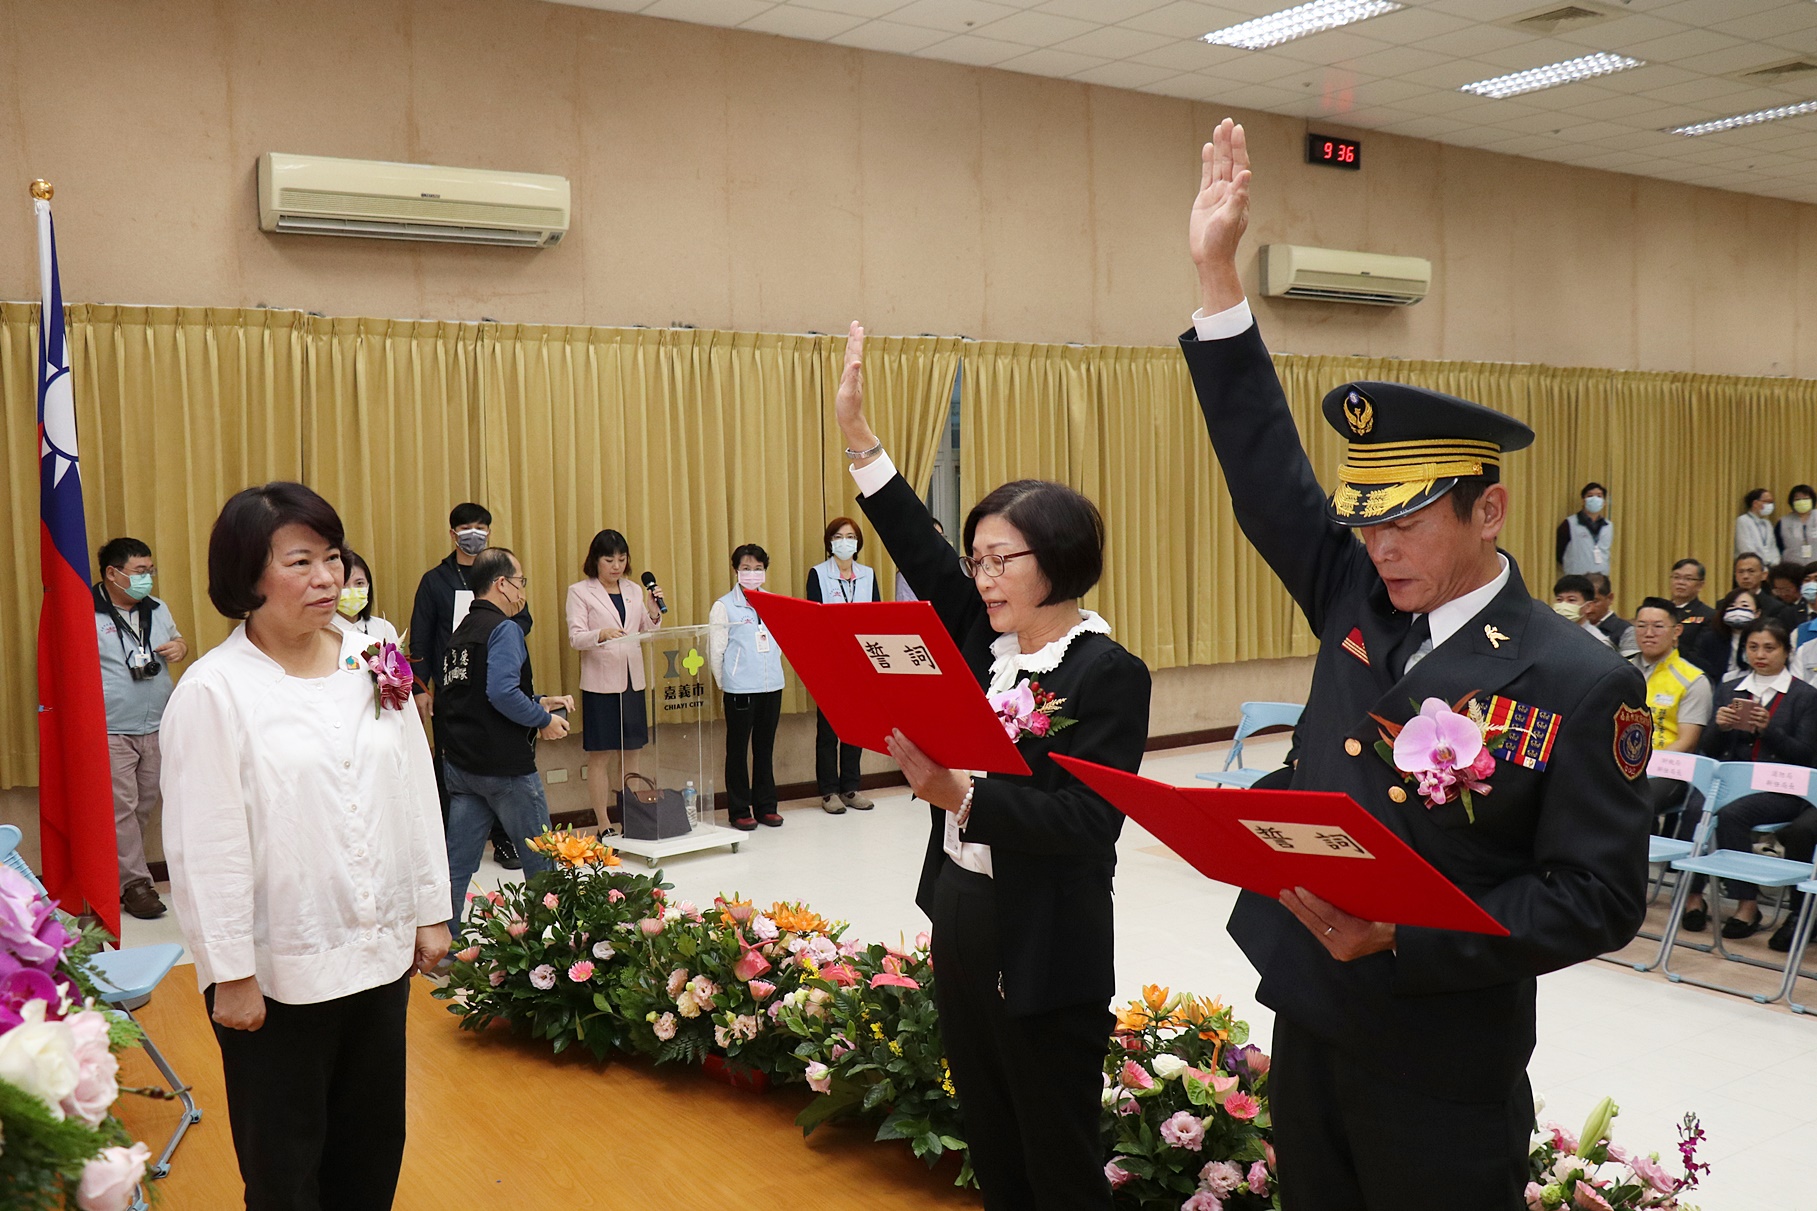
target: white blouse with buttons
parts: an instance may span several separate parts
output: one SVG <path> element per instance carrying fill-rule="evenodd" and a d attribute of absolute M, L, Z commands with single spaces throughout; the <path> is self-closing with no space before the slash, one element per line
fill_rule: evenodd
<path fill-rule="evenodd" d="M 376 711 L 373 677 L 348 663 L 373 640 L 336 618 L 342 637 L 341 668 L 322 679 L 293 678 L 246 637 L 243 625 L 184 674 L 166 708 L 161 729 L 164 840 L 176 913 L 202 987 L 255 975 L 265 996 L 284 1003 L 313 1004 L 389 983 L 405 973 L 414 959 L 415 928 L 445 922 L 449 904 L 448 868 L 431 752 L 415 707 Z"/>

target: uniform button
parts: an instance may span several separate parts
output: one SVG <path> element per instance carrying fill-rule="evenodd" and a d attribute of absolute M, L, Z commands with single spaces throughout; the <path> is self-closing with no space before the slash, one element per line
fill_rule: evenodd
<path fill-rule="evenodd" d="M 1390 799 L 1397 804 L 1405 802 L 1407 795 L 1405 790 L 1399 786 L 1394 786 L 1389 789 L 1388 794 Z"/>
<path fill-rule="evenodd" d="M 343 760 L 343 769 L 349 769 L 351 764 L 350 760 Z"/>
<path fill-rule="evenodd" d="M 1362 746 L 1360 741 L 1353 737 L 1345 740 L 1344 747 L 1347 754 L 1354 757 L 1360 755 L 1362 751 Z"/>
<path fill-rule="evenodd" d="M 356 813 L 359 809 L 357 803 L 352 803 L 348 805 L 348 811 Z"/>
<path fill-rule="evenodd" d="M 354 851 L 354 856 L 362 858 L 366 856 L 366 851 L 365 847 L 356 847 Z"/>

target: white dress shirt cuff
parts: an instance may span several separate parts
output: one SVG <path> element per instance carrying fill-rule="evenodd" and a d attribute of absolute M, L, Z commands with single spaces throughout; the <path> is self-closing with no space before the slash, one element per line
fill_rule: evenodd
<path fill-rule="evenodd" d="M 1207 317 L 1200 308 L 1194 312 L 1192 318 L 1197 340 L 1210 341 L 1227 339 L 1240 335 L 1253 325 L 1253 316 L 1246 298 L 1231 307 Z"/>
<path fill-rule="evenodd" d="M 898 473 L 888 453 L 882 453 L 873 461 L 861 467 L 852 466 L 849 468 L 862 497 L 869 497 L 877 493 Z"/>

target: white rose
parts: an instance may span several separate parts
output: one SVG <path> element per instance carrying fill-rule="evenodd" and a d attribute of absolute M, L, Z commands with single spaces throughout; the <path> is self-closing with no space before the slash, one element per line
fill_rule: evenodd
<path fill-rule="evenodd" d="M 0 1078 L 43 1100 L 57 1120 L 65 1118 L 62 1102 L 76 1090 L 81 1074 L 73 1033 L 64 1022 L 45 1022 L 46 1003 L 41 1000 L 27 1002 L 21 1012 L 22 1023 L 0 1037 Z"/>
<path fill-rule="evenodd" d="M 136 1143 L 129 1147 L 108 1147 L 85 1166 L 76 1195 L 76 1205 L 83 1211 L 124 1211 L 131 1206 L 136 1188 L 142 1179 L 150 1156 L 149 1148 L 143 1143 Z"/>
<path fill-rule="evenodd" d="M 1162 1080 L 1168 1080 L 1176 1078 L 1189 1066 L 1187 1062 L 1178 1056 L 1170 1054 L 1164 1054 L 1156 1056 L 1152 1063 L 1154 1074 Z"/>

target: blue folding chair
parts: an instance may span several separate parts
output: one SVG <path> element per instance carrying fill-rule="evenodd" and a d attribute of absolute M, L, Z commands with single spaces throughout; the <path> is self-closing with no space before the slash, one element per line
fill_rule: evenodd
<path fill-rule="evenodd" d="M 1701 795 L 1707 805 L 1712 796 L 1720 763 L 1710 757 L 1685 753 L 1655 752 L 1648 768 L 1648 776 L 1684 782 L 1688 785 L 1686 804 L 1692 791 Z M 1648 863 L 1654 872 L 1648 903 L 1656 901 L 1664 882 L 1666 873 L 1674 860 L 1690 856 L 1693 851 L 1693 841 L 1653 835 L 1649 837 Z M 1629 963 L 1636 971 L 1646 972 L 1657 966 L 1664 958 L 1663 950 L 1649 963 Z M 1662 936 L 1640 931 L 1635 937 L 1652 941 L 1662 941 Z M 1625 962 L 1611 955 L 1601 955 L 1599 959 L 1616 963 Z"/>
<path fill-rule="evenodd" d="M 1801 964 L 1812 930 L 1814 917 L 1817 917 L 1817 876 L 1799 884 L 1796 889 L 1803 897 L 1800 913 L 1796 921 L 1792 946 L 1788 954 L 1785 978 L 1780 993 L 1794 1013 L 1802 1015 L 1812 1012 L 1810 1007 L 1791 999 L 1796 979 L 1802 975 L 1808 978 L 1817 978 L 1801 970 Z"/>
<path fill-rule="evenodd" d="M 143 1048 L 165 1080 L 173 1098 L 181 1103 L 184 1111 L 161 1154 L 146 1168 L 147 1177 L 155 1179 L 169 1175 L 171 1157 L 189 1128 L 200 1120 L 202 1113 L 194 1101 L 190 1087 L 181 1080 L 132 1011 L 143 1006 L 162 979 L 183 956 L 183 948 L 173 943 L 101 951 L 88 960 L 101 1001 L 133 1018 L 143 1034 Z M 22 834 L 16 826 L 0 824 L 0 862 L 29 880 L 40 894 L 49 897 L 42 883 L 17 850 Z M 143 1211 L 146 1205 L 142 1198 L 134 1200 L 133 1211 Z"/>
<path fill-rule="evenodd" d="M 1198 779 L 1233 787 L 1247 788 L 1272 771 L 1244 768 L 1242 761 L 1244 741 L 1262 729 L 1273 727 L 1292 727 L 1297 725 L 1305 704 L 1253 701 L 1242 703 L 1242 715 L 1223 769 L 1216 772 L 1203 772 L 1196 775 Z"/>
<path fill-rule="evenodd" d="M 1791 889 L 1817 876 L 1812 862 L 1796 862 L 1755 853 L 1715 849 L 1715 822 L 1723 806 L 1755 791 L 1756 773 L 1777 768 L 1794 784 L 1803 786 L 1801 797 L 1817 806 L 1817 792 L 1810 768 L 1794 766 L 1773 767 L 1770 763 L 1726 762 L 1718 769 L 1715 793 L 1707 798 L 1705 815 L 1698 827 L 1691 856 L 1673 860 L 1670 867 L 1679 874 L 1671 915 L 1661 949 L 1660 969 L 1672 983 L 1686 983 L 1748 998 L 1765 1005 L 1778 998 L 1698 979 L 1670 970 L 1670 953 L 1679 931 L 1684 903 L 1688 898 L 1691 874 L 1703 874 L 1711 880 L 1708 897 L 1715 952 L 1727 960 L 1778 971 L 1778 965 L 1731 952 L 1723 946 L 1720 878 L 1750 882 L 1762 888 Z"/>

